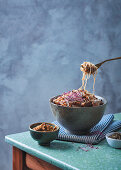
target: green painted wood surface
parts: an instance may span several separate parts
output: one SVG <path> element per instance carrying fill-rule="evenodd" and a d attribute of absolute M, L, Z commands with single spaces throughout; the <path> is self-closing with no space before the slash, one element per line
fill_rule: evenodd
<path fill-rule="evenodd" d="M 107 144 L 106 140 L 104 140 L 100 143 L 98 145 L 94 145 L 94 148 L 90 148 L 85 146 L 87 145 L 86 144 L 76 143 L 69 142 L 59 141 L 56 140 L 52 142 L 50 146 L 42 146 L 38 145 L 38 143 L 32 139 L 29 133 L 29 131 L 25 132 L 9 135 L 5 137 L 5 141 L 12 145 L 33 155 L 50 163 L 61 168 L 66 170 L 66 169 L 95 170 L 121 170 L 121 149 L 116 149 L 112 148 Z M 115 115 L 115 119 L 120 120 L 121 120 L 121 113 Z M 77 148 L 79 147 L 85 147 L 88 151 L 87 152 Z M 98 147 L 98 149 L 95 148 Z"/>

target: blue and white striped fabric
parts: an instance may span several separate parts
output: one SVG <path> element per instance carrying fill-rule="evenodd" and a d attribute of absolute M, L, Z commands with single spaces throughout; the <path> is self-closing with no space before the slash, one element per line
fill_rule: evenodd
<path fill-rule="evenodd" d="M 114 115 L 112 114 L 106 114 L 108 115 L 104 115 L 100 122 L 92 128 L 88 134 L 86 135 L 80 135 L 82 136 L 77 135 L 73 135 L 66 131 L 67 130 L 56 121 L 52 122 L 55 124 L 59 126 L 60 128 L 59 134 L 57 139 L 60 140 L 75 142 L 85 143 L 92 144 L 97 144 L 102 140 L 104 139 L 106 134 L 110 132 L 115 131 L 121 128 L 121 121 L 117 120 L 112 120 L 114 119 Z"/>

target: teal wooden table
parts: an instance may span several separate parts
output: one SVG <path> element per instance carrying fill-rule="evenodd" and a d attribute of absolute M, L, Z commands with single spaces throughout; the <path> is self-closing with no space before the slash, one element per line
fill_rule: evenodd
<path fill-rule="evenodd" d="M 42 146 L 38 145 L 38 143 L 32 139 L 29 133 L 29 131 L 25 132 L 9 135 L 5 137 L 5 141 L 12 145 L 13 147 L 13 169 L 19 170 L 23 170 L 25 153 L 27 153 L 31 155 L 36 157 L 36 158 L 44 161 L 49 163 L 50 165 L 54 165 L 55 169 L 58 169 L 58 167 L 62 169 L 76 170 L 80 169 L 81 170 L 85 169 L 88 170 L 121 170 L 121 149 L 116 149 L 112 148 L 107 144 L 106 140 L 104 140 L 97 145 L 93 145 L 93 147 L 88 146 L 85 144 L 80 143 L 76 143 L 61 141 L 56 140 L 52 142 L 50 146 Z M 121 113 L 119 114 L 115 114 L 115 119 L 117 120 L 121 120 Z"/>

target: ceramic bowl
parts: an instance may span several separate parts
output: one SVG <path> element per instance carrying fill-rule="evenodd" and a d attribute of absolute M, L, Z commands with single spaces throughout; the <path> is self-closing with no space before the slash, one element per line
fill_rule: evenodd
<path fill-rule="evenodd" d="M 99 106 L 89 107 L 66 107 L 59 105 L 53 103 L 53 99 L 59 97 L 57 96 L 54 97 L 50 99 L 50 104 L 52 112 L 58 122 L 71 133 L 74 134 L 84 134 L 86 133 L 99 122 L 104 114 L 104 113 L 106 106 L 107 102 L 103 97 L 97 96 L 96 97 L 102 100 L 104 104 Z"/>
<path fill-rule="evenodd" d="M 57 138 L 58 137 L 59 127 L 56 125 L 51 123 L 43 122 L 38 122 L 40 123 L 35 123 L 30 125 L 29 127 L 30 133 L 33 139 L 37 141 L 39 143 L 37 144 L 44 145 L 49 145 L 50 143 L 51 142 Z M 45 123 L 50 125 L 54 127 L 56 126 L 57 129 L 53 131 L 37 131 L 33 130 L 33 128 L 43 123 L 44 123 Z"/>
<path fill-rule="evenodd" d="M 109 136 L 110 136 L 115 133 L 116 133 L 116 132 L 113 132 L 106 134 L 106 139 L 109 145 L 114 148 L 121 148 L 121 140 L 117 139 L 110 138 Z M 118 132 L 119 133 L 121 134 L 121 132 Z"/>

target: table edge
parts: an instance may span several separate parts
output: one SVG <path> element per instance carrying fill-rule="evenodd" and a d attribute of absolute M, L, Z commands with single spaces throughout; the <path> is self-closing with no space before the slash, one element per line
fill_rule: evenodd
<path fill-rule="evenodd" d="M 6 142 L 12 145 L 13 146 L 17 147 L 18 149 L 23 150 L 23 151 L 28 153 L 39 158 L 40 159 L 41 159 L 58 167 L 64 169 L 62 168 L 66 169 L 65 168 L 69 170 L 69 169 L 74 170 L 79 170 L 79 169 L 68 164 L 64 162 L 59 160 L 47 155 L 48 154 L 44 154 L 44 153 L 39 151 L 38 153 L 37 150 L 27 146 L 27 145 L 19 143 L 19 142 L 14 140 L 14 139 L 9 138 L 9 134 L 8 136 L 5 136 L 5 142 Z"/>

